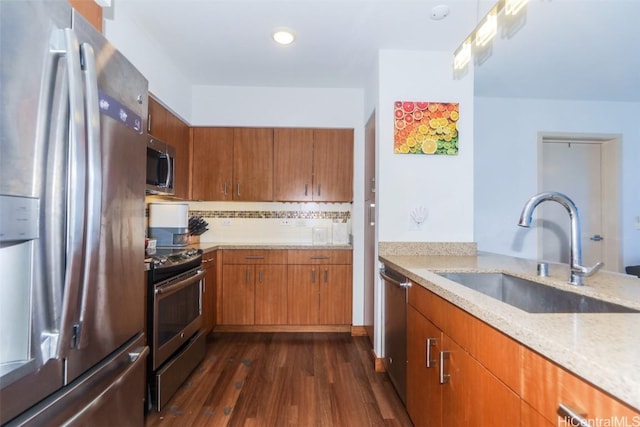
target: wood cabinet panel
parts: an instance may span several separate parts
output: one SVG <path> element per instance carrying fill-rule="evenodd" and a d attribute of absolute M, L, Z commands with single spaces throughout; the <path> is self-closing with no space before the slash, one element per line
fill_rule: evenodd
<path fill-rule="evenodd" d="M 255 201 L 273 201 L 273 129 L 267 128 L 234 128 L 234 147 L 233 164 L 234 200 Z"/>
<path fill-rule="evenodd" d="M 556 425 L 546 419 L 523 400 L 521 400 L 521 427 L 553 427 Z"/>
<path fill-rule="evenodd" d="M 640 420 L 640 413 L 630 407 L 569 372 L 528 348 L 522 346 L 521 350 L 522 364 L 522 386 L 521 397 L 546 419 L 559 425 L 571 425 L 557 415 L 558 405 L 562 403 L 569 406 L 586 419 L 594 420 L 598 423 L 610 422 L 612 426 L 615 420 L 632 419 Z"/>
<path fill-rule="evenodd" d="M 439 383 L 438 373 L 439 360 L 438 356 L 442 348 L 442 332 L 417 311 L 414 307 L 408 305 L 407 320 L 407 389 L 406 404 L 407 410 L 415 426 L 442 426 L 442 387 Z M 427 350 L 428 348 L 431 361 L 427 367 Z"/>
<path fill-rule="evenodd" d="M 203 299 L 202 310 L 204 322 L 203 323 L 203 327 L 206 333 L 211 332 L 216 323 L 216 295 L 217 291 L 216 286 L 216 252 L 203 253 L 202 266 L 206 273 L 204 280 L 203 293 L 202 297 Z"/>
<path fill-rule="evenodd" d="M 288 308 L 287 265 L 254 265 L 255 295 L 255 324 L 260 325 L 282 325 L 287 323 L 288 315 Z"/>
<path fill-rule="evenodd" d="M 319 323 L 319 286 L 317 278 L 319 269 L 317 266 L 297 265 L 288 265 L 288 323 L 292 325 L 314 325 Z"/>
<path fill-rule="evenodd" d="M 311 201 L 313 190 L 313 130 L 298 128 L 275 128 L 274 133 L 274 180 L 273 199 L 280 201 Z"/>
<path fill-rule="evenodd" d="M 288 250 L 288 264 L 352 264 L 352 250 Z"/>
<path fill-rule="evenodd" d="M 351 324 L 352 320 L 352 269 L 351 265 L 324 265 L 319 267 L 319 277 L 318 277 L 320 289 L 319 298 L 319 310 L 318 323 L 329 325 Z"/>
<path fill-rule="evenodd" d="M 192 199 L 218 201 L 232 200 L 233 194 L 233 144 L 234 132 L 233 128 L 198 127 L 193 129 L 193 145 L 192 180 Z"/>
<path fill-rule="evenodd" d="M 287 264 L 287 250 L 249 249 L 246 250 L 242 249 L 236 250 L 223 250 L 223 264 L 249 264 L 253 265 L 258 264 Z"/>
<path fill-rule="evenodd" d="M 255 297 L 254 270 L 253 266 L 249 265 L 223 265 L 222 320 L 225 325 L 250 325 L 254 324 Z"/>
<path fill-rule="evenodd" d="M 313 201 L 353 201 L 353 196 L 353 129 L 314 129 L 314 170 Z"/>

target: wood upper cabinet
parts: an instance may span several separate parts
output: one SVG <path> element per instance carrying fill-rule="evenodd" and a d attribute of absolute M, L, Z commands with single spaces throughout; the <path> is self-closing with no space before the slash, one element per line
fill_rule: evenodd
<path fill-rule="evenodd" d="M 314 145 L 312 129 L 286 128 L 275 128 L 274 133 L 274 186 L 273 199 L 280 201 L 313 201 L 313 149 Z"/>
<path fill-rule="evenodd" d="M 233 181 L 234 129 L 223 127 L 195 127 L 193 131 L 192 192 L 192 200 L 225 201 L 233 199 Z"/>
<path fill-rule="evenodd" d="M 353 201 L 353 163 L 354 159 L 353 144 L 353 129 L 314 129 L 314 168 L 313 201 Z"/>
<path fill-rule="evenodd" d="M 353 129 L 318 129 L 280 128 L 274 130 L 274 200 L 285 201 L 325 201 L 329 202 L 342 201 L 353 201 Z"/>
<path fill-rule="evenodd" d="M 273 197 L 273 128 L 234 128 L 233 192 L 233 199 L 243 201 L 271 201 Z"/>
<path fill-rule="evenodd" d="M 289 325 L 348 325 L 352 323 L 352 255 L 350 251 L 313 250 L 289 250 L 288 285 Z"/>
<path fill-rule="evenodd" d="M 203 253 L 202 266 L 206 273 L 203 284 L 203 292 L 202 296 L 203 300 L 202 306 L 203 322 L 203 328 L 207 334 L 210 333 L 215 325 L 216 313 L 215 314 L 216 304 L 216 252 Z"/>
<path fill-rule="evenodd" d="M 175 188 L 175 197 L 183 199 L 190 199 L 190 194 L 189 187 L 191 163 L 190 138 L 190 128 L 187 124 L 152 97 L 149 97 L 148 133 L 174 147 L 176 151 L 175 156 L 175 174 L 174 178 Z"/>

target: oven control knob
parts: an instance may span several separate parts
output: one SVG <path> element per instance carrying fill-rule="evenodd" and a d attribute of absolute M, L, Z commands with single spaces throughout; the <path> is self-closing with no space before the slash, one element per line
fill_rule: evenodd
<path fill-rule="evenodd" d="M 184 333 L 180 333 L 180 338 L 183 339 L 184 339 Z"/>

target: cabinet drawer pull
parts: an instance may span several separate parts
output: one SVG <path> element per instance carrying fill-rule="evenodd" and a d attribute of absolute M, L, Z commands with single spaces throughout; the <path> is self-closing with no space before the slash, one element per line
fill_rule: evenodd
<path fill-rule="evenodd" d="M 310 259 L 315 260 L 327 260 L 331 258 L 328 256 L 311 256 Z"/>
<path fill-rule="evenodd" d="M 248 255 L 250 256 L 245 256 L 245 259 L 250 260 L 259 260 L 264 259 L 264 256 L 256 255 Z"/>
<path fill-rule="evenodd" d="M 444 384 L 449 382 L 450 376 L 449 374 L 445 374 L 445 360 L 448 360 L 450 356 L 450 353 L 446 351 L 441 351 L 440 354 L 439 378 L 439 384 Z"/>
<path fill-rule="evenodd" d="M 557 414 L 562 417 L 563 417 L 569 426 L 584 427 L 591 427 L 591 426 L 586 418 L 583 418 L 587 415 L 585 411 L 579 411 L 563 403 L 559 403 Z"/>
<path fill-rule="evenodd" d="M 436 363 L 436 359 L 432 359 L 432 355 L 431 353 L 432 347 L 434 347 L 436 343 L 436 339 L 434 338 L 428 338 L 426 341 L 426 362 L 425 364 L 426 368 L 430 368 L 434 367 Z"/>

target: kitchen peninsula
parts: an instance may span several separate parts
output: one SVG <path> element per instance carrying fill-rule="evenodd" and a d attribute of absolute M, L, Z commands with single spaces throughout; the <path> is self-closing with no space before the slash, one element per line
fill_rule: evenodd
<path fill-rule="evenodd" d="M 552 264 L 549 277 L 536 277 L 536 261 L 480 252 L 475 255 L 450 256 L 404 251 L 398 246 L 388 246 L 383 243 L 380 250 L 380 261 L 390 268 L 404 275 L 414 284 L 409 293 L 410 317 L 413 304 L 423 321 L 439 327 L 444 338 L 461 347 L 498 379 L 508 398 L 512 398 L 514 419 L 521 418 L 522 425 L 554 425 L 558 404 L 563 403 L 579 407 L 581 415 L 590 420 L 627 416 L 627 422 L 640 419 L 640 363 L 637 356 L 640 351 L 639 313 L 528 313 L 440 276 L 439 273 L 466 272 L 503 273 L 640 310 L 640 280 L 631 276 L 603 271 L 586 279 L 584 288 L 567 284 L 569 274 L 567 265 Z M 461 362 L 450 359 L 444 366 L 451 370 L 452 382 Z M 499 420 L 504 421 L 510 409 L 503 402 Z M 416 422 L 409 397 L 408 410 Z M 412 352 L 409 348 L 409 367 Z"/>

